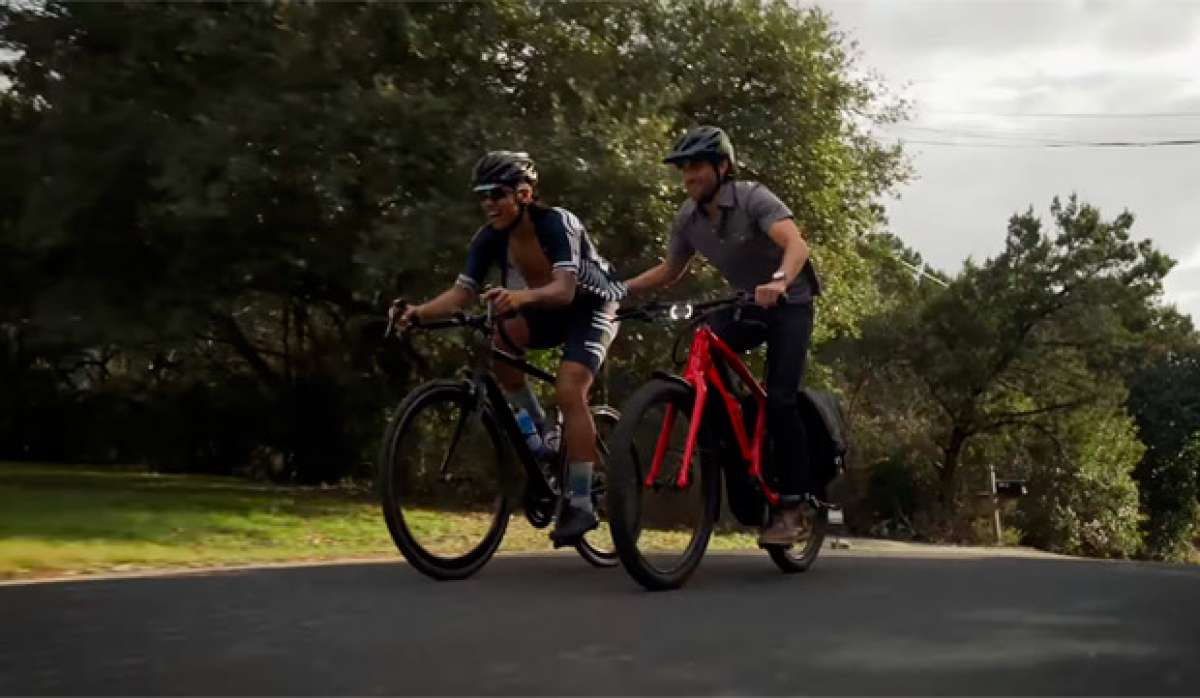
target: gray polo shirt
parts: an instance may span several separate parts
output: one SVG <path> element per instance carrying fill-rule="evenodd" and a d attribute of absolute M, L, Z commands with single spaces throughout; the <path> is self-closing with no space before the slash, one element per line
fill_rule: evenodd
<path fill-rule="evenodd" d="M 672 260 L 683 262 L 698 252 L 709 260 L 736 289 L 752 293 L 756 287 L 769 282 L 782 263 L 783 249 L 770 238 L 767 231 L 777 221 L 793 217 L 792 211 L 768 189 L 760 183 L 734 180 L 724 183 L 714 197 L 722 215 L 717 223 L 712 222 L 700 207 L 690 198 L 679 210 L 672 225 L 667 256 Z M 820 294 L 820 285 L 810 259 L 789 287 L 787 294 L 789 302 L 801 304 L 812 302 L 814 296 Z"/>

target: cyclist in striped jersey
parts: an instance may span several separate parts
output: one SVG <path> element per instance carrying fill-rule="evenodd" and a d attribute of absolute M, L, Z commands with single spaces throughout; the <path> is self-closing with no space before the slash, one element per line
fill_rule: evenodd
<path fill-rule="evenodd" d="M 563 347 L 563 359 L 557 375 L 556 400 L 564 419 L 568 467 L 566 486 L 569 498 L 551 536 L 556 546 L 575 544 L 584 533 L 598 526 L 591 499 L 592 471 L 597 458 L 595 428 L 588 406 L 588 392 L 619 327 L 615 319 L 618 302 L 628 291 L 597 251 L 579 218 L 566 209 L 546 206 L 536 199 L 537 171 L 531 158 L 525 153 L 495 150 L 482 158 L 475 167 L 473 185 L 488 221 L 475 235 L 469 249 L 465 267 L 452 287 L 430 301 L 400 311 L 399 324 L 444 317 L 460 310 L 481 295 L 500 313 L 517 312 L 516 316 L 505 321 L 505 330 L 516 346 L 508 346 L 497 336 L 497 346 L 517 354 L 528 348 Z M 521 372 L 498 361 L 493 368 L 512 405 L 526 409 L 541 429 L 546 416 Z M 499 270 L 500 286 L 483 290 L 484 279 L 493 268 Z"/>

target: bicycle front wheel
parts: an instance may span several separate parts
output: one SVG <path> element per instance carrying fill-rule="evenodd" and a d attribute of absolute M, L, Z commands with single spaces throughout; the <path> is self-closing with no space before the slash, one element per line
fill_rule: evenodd
<path fill-rule="evenodd" d="M 608 512 L 613 540 L 622 564 L 634 579 L 651 591 L 680 588 L 695 570 L 703 556 L 711 536 L 719 503 L 720 474 L 715 459 L 697 447 L 692 457 L 687 486 L 681 489 L 677 485 L 692 419 L 693 395 L 691 389 L 672 380 L 655 379 L 640 388 L 624 407 L 613 440 L 608 476 Z M 657 474 L 652 471 L 656 453 L 661 461 Z"/>
<path fill-rule="evenodd" d="M 396 546 L 415 569 L 438 580 L 464 579 L 476 573 L 496 553 L 508 525 L 509 507 L 503 494 L 501 478 L 507 455 L 495 417 L 486 403 L 480 403 L 463 382 L 435 381 L 417 388 L 403 402 L 387 428 L 380 456 L 380 490 L 385 520 Z"/>

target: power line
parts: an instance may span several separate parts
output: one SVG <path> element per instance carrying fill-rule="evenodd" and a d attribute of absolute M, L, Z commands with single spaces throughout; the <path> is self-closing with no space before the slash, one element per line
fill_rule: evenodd
<path fill-rule="evenodd" d="M 1091 141 L 1053 134 L 1035 133 L 1014 133 L 998 131 L 986 131 L 929 127 L 895 123 L 893 127 L 928 133 L 968 138 L 977 138 L 1010 141 L 1019 141 L 1024 143 L 1000 143 L 996 145 L 1040 144 L 1056 147 L 1101 145 L 1105 147 L 1132 147 L 1138 145 L 1191 145 L 1192 138 L 1142 136 L 1138 137 L 1114 138 Z"/>
<path fill-rule="evenodd" d="M 919 285 L 924 277 L 944 288 L 949 288 L 949 283 L 941 278 L 931 273 L 924 268 L 919 267 L 912 264 L 902 258 L 896 250 L 887 250 L 889 257 L 911 272 Z M 859 242 L 864 242 L 866 237 L 885 237 L 882 233 L 868 233 L 859 238 Z M 899 239 L 899 236 L 889 236 L 894 238 Z"/>
<path fill-rule="evenodd" d="M 1084 119 L 1169 118 L 1200 118 L 1200 112 L 1053 112 L 989 112 L 946 110 L 918 110 L 922 113 L 948 115 L 1031 118 L 1065 118 Z"/>
<path fill-rule="evenodd" d="M 1147 141 L 1072 141 L 1042 143 L 1035 142 L 1025 143 L 992 143 L 982 142 L 972 143 L 960 141 L 944 141 L 919 139 L 897 141 L 906 144 L 974 148 L 1038 148 L 1057 149 L 1080 148 L 1143 148 L 1166 147 L 1183 147 L 1200 145 L 1200 139 L 1190 139 Z"/>
<path fill-rule="evenodd" d="M 949 288 L 949 283 L 921 268 L 915 266 L 893 254 L 893 259 L 898 262 L 915 275 L 918 285 L 922 278 L 926 278 L 938 285 L 944 288 Z"/>
<path fill-rule="evenodd" d="M 1021 140 L 1040 143 L 1056 143 L 1069 142 L 1071 139 L 1051 134 L 1016 134 L 997 131 L 983 131 L 926 127 L 904 124 L 895 124 L 894 127 L 929 133 L 961 137 L 1012 140 Z"/>

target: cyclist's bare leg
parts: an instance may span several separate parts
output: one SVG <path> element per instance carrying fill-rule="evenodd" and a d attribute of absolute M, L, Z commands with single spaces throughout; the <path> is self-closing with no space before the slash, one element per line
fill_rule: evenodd
<path fill-rule="evenodd" d="M 568 462 L 595 462 L 597 458 L 595 426 L 588 405 L 588 396 L 593 380 L 592 372 L 583 364 L 572 361 L 563 361 L 560 367 L 556 383 L 556 399 L 564 421 L 565 440 Z"/>
<path fill-rule="evenodd" d="M 588 393 L 594 376 L 585 364 L 564 360 L 561 365 L 556 383 L 556 398 L 564 419 L 568 467 L 565 492 L 567 503 L 563 508 L 551 537 L 556 547 L 573 544 L 584 534 L 598 525 L 591 499 L 592 477 L 597 456 L 595 427 L 587 403 Z"/>
<path fill-rule="evenodd" d="M 498 331 L 493 338 L 493 346 L 509 353 L 521 354 L 528 345 L 530 333 L 525 318 L 520 315 L 504 320 L 504 328 L 508 335 L 517 346 L 508 346 Z M 522 371 L 501 361 L 494 361 L 492 368 L 502 388 L 509 393 L 515 392 L 524 388 L 526 383 L 526 376 Z"/>

